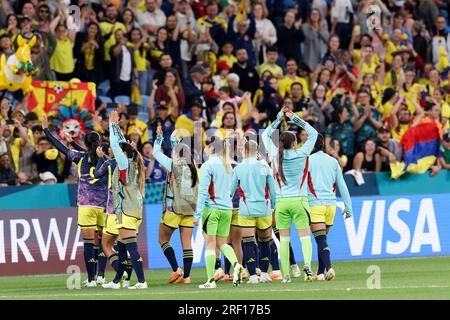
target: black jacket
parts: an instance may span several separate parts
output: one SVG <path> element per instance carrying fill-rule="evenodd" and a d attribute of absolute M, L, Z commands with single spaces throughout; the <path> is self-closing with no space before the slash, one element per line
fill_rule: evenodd
<path fill-rule="evenodd" d="M 244 68 L 237 63 L 235 63 L 229 73 L 235 73 L 240 77 L 239 84 L 239 88 L 244 91 L 250 91 L 253 96 L 258 89 L 260 84 L 259 83 L 259 76 L 255 68 L 251 67 L 249 64 Z"/>
<path fill-rule="evenodd" d="M 18 177 L 14 170 L 10 168 L 8 169 L 0 168 L 0 184 L 16 185 L 16 181 L 18 178 Z"/>
<path fill-rule="evenodd" d="M 120 82 L 120 74 L 122 66 L 122 56 L 123 58 L 122 50 L 118 56 L 115 56 L 113 53 L 114 49 L 120 44 L 116 44 L 110 48 L 111 64 L 110 63 L 111 71 L 111 76 L 110 80 L 113 82 Z M 133 70 L 135 67 L 134 55 L 133 51 L 130 47 L 126 46 L 130 54 L 131 60 L 131 77 L 133 74 Z"/>
<path fill-rule="evenodd" d="M 98 41 L 99 48 L 94 50 L 94 70 L 93 77 L 88 75 L 88 71 L 85 66 L 85 54 L 81 50 L 85 40 L 87 37 L 87 33 L 79 33 L 76 37 L 74 46 L 73 51 L 73 55 L 77 60 L 75 68 L 76 75 L 81 81 L 86 82 L 91 81 L 97 84 L 103 81 L 105 77 L 104 70 L 104 45 L 102 41 Z"/>

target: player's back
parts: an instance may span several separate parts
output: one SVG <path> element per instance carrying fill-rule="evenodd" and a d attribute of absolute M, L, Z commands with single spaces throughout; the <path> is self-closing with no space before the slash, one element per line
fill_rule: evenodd
<path fill-rule="evenodd" d="M 336 183 L 338 170 L 340 170 L 337 160 L 321 151 L 319 151 L 309 156 L 308 177 L 308 200 L 311 205 L 321 205 L 316 201 L 331 200 L 335 201 L 336 197 L 335 190 L 336 192 Z"/>

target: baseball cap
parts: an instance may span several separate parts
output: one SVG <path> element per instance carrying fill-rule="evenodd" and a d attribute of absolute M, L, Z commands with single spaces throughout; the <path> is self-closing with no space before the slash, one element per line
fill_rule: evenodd
<path fill-rule="evenodd" d="M 443 136 L 443 140 L 446 142 L 450 142 L 450 132 L 446 132 Z"/>
<path fill-rule="evenodd" d="M 194 73 L 198 73 L 205 74 L 206 72 L 205 68 L 203 66 L 199 65 L 195 65 L 195 66 L 191 68 L 190 72 L 191 74 Z"/>
<path fill-rule="evenodd" d="M 49 171 L 46 171 L 46 172 L 39 174 L 40 179 L 45 182 L 45 181 L 50 180 L 55 180 L 53 181 L 57 182 L 57 178 L 54 175 L 54 174 Z"/>

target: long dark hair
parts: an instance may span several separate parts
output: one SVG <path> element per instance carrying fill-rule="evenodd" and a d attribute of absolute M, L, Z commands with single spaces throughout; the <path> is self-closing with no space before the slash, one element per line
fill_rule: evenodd
<path fill-rule="evenodd" d="M 278 156 L 279 160 L 278 170 L 278 174 L 284 184 L 287 184 L 286 177 L 285 179 L 283 168 L 284 150 L 288 150 L 291 149 L 292 144 L 296 142 L 296 136 L 292 132 L 286 131 L 280 135 L 279 152 Z"/>
<path fill-rule="evenodd" d="M 236 114 L 233 112 L 227 112 L 223 115 L 222 119 L 222 123 L 221 128 L 224 128 L 224 121 L 223 121 L 227 115 L 232 114 L 234 118 L 234 121 L 233 130 L 236 130 L 237 126 L 237 121 Z"/>
<path fill-rule="evenodd" d="M 145 169 L 143 157 L 142 156 L 137 149 L 134 148 L 131 144 L 127 142 L 120 143 L 120 145 L 123 152 L 126 154 L 127 158 L 131 159 L 136 163 L 138 172 L 138 187 L 142 194 L 144 194 L 145 173 Z"/>
<path fill-rule="evenodd" d="M 319 151 L 324 151 L 324 137 L 323 135 L 319 133 L 316 140 L 315 145 L 311 154 L 315 153 Z"/>
<path fill-rule="evenodd" d="M 196 167 L 194 163 L 194 160 L 193 155 L 190 148 L 187 144 L 181 143 L 179 144 L 178 144 L 174 150 L 178 155 L 180 157 L 185 159 L 190 170 L 191 174 L 192 181 L 191 185 L 192 189 L 197 184 L 198 180 L 198 176 Z"/>
<path fill-rule="evenodd" d="M 90 160 L 93 165 L 96 166 L 98 161 L 98 157 L 96 151 L 97 147 L 102 146 L 101 137 L 97 132 L 93 131 L 90 131 L 92 132 L 87 133 L 84 140 L 86 146 L 88 150 L 87 152 Z"/>
<path fill-rule="evenodd" d="M 95 22 L 90 22 L 87 27 L 85 32 L 84 35 L 83 43 L 89 41 L 89 38 L 88 31 L 87 31 L 91 25 L 95 25 L 97 28 L 97 32 L 95 38 L 95 40 L 99 45 L 101 41 L 101 28 L 99 24 Z"/>

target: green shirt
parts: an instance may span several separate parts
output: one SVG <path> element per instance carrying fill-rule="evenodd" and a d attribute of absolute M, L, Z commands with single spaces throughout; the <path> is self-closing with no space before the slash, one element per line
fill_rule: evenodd
<path fill-rule="evenodd" d="M 442 156 L 446 164 L 450 164 L 450 149 L 446 149 L 442 144 L 441 147 Z"/>
<path fill-rule="evenodd" d="M 343 123 L 331 123 L 328 127 L 326 131 L 326 136 L 338 139 L 341 144 L 341 148 L 343 153 L 350 156 L 355 153 L 354 146 L 355 136 L 353 132 L 353 124 L 349 121 Z"/>
<path fill-rule="evenodd" d="M 356 142 L 359 143 L 363 142 L 369 138 L 376 138 L 377 136 L 377 130 L 369 119 L 366 119 L 360 128 L 356 133 Z M 375 108 L 371 107 L 371 118 L 378 121 L 381 117 L 381 113 Z M 358 110 L 361 116 L 364 114 L 364 108 L 360 107 Z"/>

